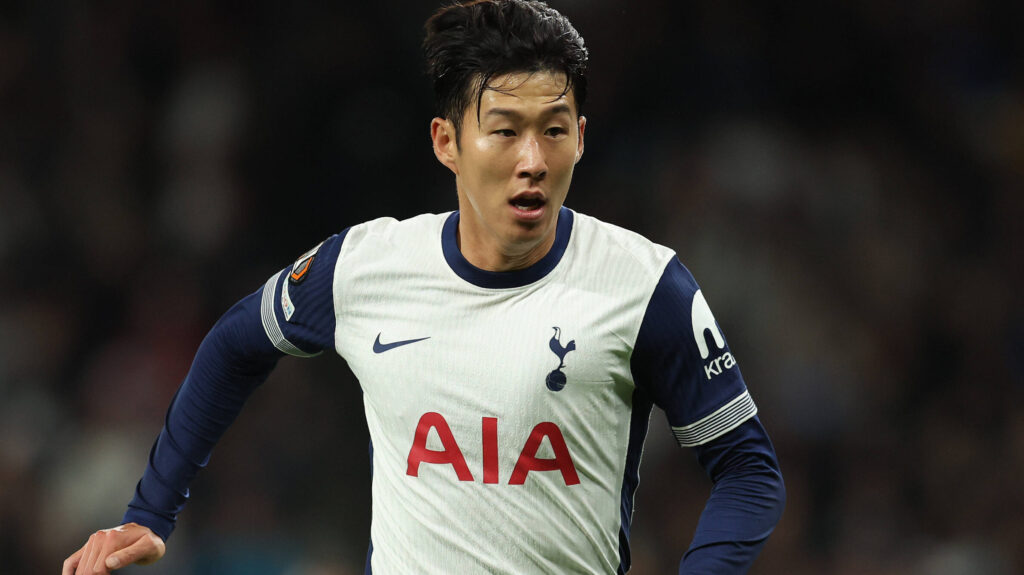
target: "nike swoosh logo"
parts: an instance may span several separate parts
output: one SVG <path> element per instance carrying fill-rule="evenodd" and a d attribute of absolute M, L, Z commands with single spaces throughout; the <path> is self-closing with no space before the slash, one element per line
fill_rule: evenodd
<path fill-rule="evenodd" d="M 380 338 L 380 334 L 379 332 L 373 346 L 374 353 L 379 354 L 398 347 L 422 341 L 431 338 L 427 337 L 415 339 L 403 340 L 390 343 L 381 343 Z"/>

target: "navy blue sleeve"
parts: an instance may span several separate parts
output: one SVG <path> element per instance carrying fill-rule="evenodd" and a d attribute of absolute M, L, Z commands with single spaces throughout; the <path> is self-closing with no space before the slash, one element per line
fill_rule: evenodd
<path fill-rule="evenodd" d="M 780 517 L 785 500 L 785 490 L 774 449 L 756 414 L 757 409 L 747 389 L 736 361 L 702 292 L 690 273 L 679 261 L 673 258 L 666 268 L 650 300 L 638 335 L 631 362 L 635 382 L 664 410 L 677 441 L 683 446 L 695 448 L 699 460 L 714 484 L 691 545 L 680 565 L 680 573 L 743 573 L 747 571 Z"/>
<path fill-rule="evenodd" d="M 656 405 L 663 409 L 679 443 L 687 447 L 694 447 L 715 439 L 756 414 L 756 407 L 750 397 L 736 361 L 702 292 L 690 273 L 677 259 L 673 258 L 666 268 L 652 295 L 639 331 L 631 360 L 631 368 L 636 385 L 646 391 Z"/>
<path fill-rule="evenodd" d="M 759 419 L 755 416 L 720 438 L 696 448 L 698 459 L 714 484 L 712 491 L 701 517 L 692 543 L 680 564 L 679 574 L 720 574 L 747 573 L 781 516 L 786 500 L 785 487 L 773 447 Z"/>
<path fill-rule="evenodd" d="M 221 317 L 200 345 L 189 372 L 175 396 L 167 413 L 164 426 L 150 453 L 147 466 L 123 519 L 123 523 L 134 522 L 147 526 L 166 541 L 174 528 L 176 519 L 189 496 L 188 486 L 201 468 L 205 467 L 215 444 L 234 420 L 251 392 L 265 380 L 283 354 L 272 345 L 264 330 L 260 315 L 262 289 L 240 301 Z"/>
<path fill-rule="evenodd" d="M 332 236 L 298 258 L 295 263 L 269 279 L 265 286 L 261 303 L 261 313 L 264 327 L 272 343 L 281 351 L 290 355 L 305 357 L 316 355 L 326 349 L 333 349 L 336 320 L 333 292 L 334 274 L 341 247 L 348 230 Z"/>
<path fill-rule="evenodd" d="M 146 526 L 166 540 L 174 529 L 176 519 L 189 497 L 188 485 L 208 462 L 214 446 L 239 413 L 247 398 L 266 378 L 284 353 L 308 358 L 334 345 L 335 318 L 333 300 L 333 275 L 345 232 L 329 238 L 302 256 L 291 266 L 270 278 L 263 288 L 243 299 L 222 316 L 201 344 L 188 374 L 175 396 L 167 413 L 165 424 L 150 454 L 147 467 L 122 522 L 135 522 Z"/>

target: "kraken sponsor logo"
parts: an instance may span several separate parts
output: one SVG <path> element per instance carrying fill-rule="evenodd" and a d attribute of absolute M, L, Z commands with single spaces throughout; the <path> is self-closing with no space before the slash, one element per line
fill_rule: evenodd
<path fill-rule="evenodd" d="M 709 330 L 716 346 L 720 350 L 725 349 L 725 339 L 701 290 L 697 290 L 693 299 L 691 311 L 691 319 L 694 338 L 702 359 L 707 360 L 711 357 L 711 352 L 704 334 Z M 705 363 L 704 368 L 707 379 L 720 374 L 736 365 L 736 360 L 730 352 L 726 352 Z"/>

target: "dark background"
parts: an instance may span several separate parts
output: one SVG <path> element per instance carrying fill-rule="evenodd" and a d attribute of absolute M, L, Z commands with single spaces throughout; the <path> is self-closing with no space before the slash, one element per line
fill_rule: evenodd
<path fill-rule="evenodd" d="M 704 287 L 777 447 L 790 495 L 785 515 L 752 572 L 763 574 L 1007 574 L 1024 572 L 1024 315 L 1021 304 L 1024 197 L 1024 4 L 957 0 L 919 2 L 591 1 L 554 1 L 585 36 L 592 62 L 586 151 L 566 204 L 575 209 L 635 230 L 676 250 Z M 329 234 L 367 219 L 455 209 L 454 179 L 433 157 L 427 133 L 433 105 L 419 50 L 422 23 L 437 5 L 432 2 L 30 2 L 0 7 L 0 416 L 0 572 L 52 573 L 94 530 L 118 524 L 168 404 L 205 332 L 223 311 Z M 285 359 L 229 432 L 200 478 L 163 561 L 138 573 L 331 575 L 362 572 L 370 512 L 367 438 L 358 385 L 339 357 Z M 636 574 L 670 573 L 687 546 L 710 485 L 690 453 L 676 446 L 662 414 L 656 411 L 641 470 L 633 543 Z"/>

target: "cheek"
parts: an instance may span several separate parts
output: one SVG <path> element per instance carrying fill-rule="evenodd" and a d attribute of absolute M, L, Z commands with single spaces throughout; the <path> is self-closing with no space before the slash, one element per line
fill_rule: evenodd
<path fill-rule="evenodd" d="M 515 168 L 514 161 L 510 161 L 511 154 L 506 153 L 494 146 L 481 145 L 474 151 L 470 160 L 470 164 L 474 182 L 479 186 L 483 186 L 489 189 L 498 186 L 503 186 L 512 175 Z"/>
<path fill-rule="evenodd" d="M 571 179 L 575 166 L 575 148 L 568 150 L 559 150 L 557 162 L 557 169 L 553 175 L 560 183 L 567 183 Z"/>

